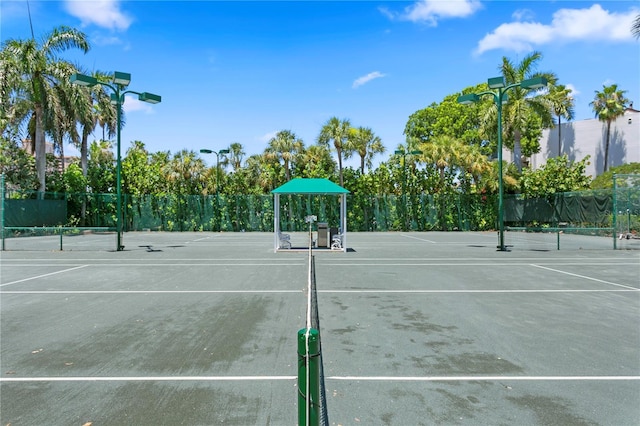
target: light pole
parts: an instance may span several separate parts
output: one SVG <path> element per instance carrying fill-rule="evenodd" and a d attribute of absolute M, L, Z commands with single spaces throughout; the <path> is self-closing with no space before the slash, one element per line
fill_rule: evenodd
<path fill-rule="evenodd" d="M 130 82 L 131 78 L 131 74 L 117 71 L 113 74 L 112 84 L 99 81 L 97 78 L 78 73 L 72 74 L 70 78 L 70 82 L 80 86 L 91 87 L 97 85 L 106 86 L 114 92 L 110 95 L 112 105 L 116 105 L 117 111 L 117 146 L 116 167 L 117 215 L 116 220 L 117 240 L 116 251 L 122 251 L 124 247 L 122 243 L 123 217 L 122 219 L 121 178 L 121 111 L 125 99 L 125 95 L 130 93 L 138 95 L 139 100 L 147 103 L 156 104 L 161 102 L 161 96 L 146 92 L 137 92 L 126 89 Z"/>
<path fill-rule="evenodd" d="M 210 149 L 200 149 L 200 153 L 207 154 L 212 154 L 212 153 L 216 155 L 216 195 L 218 194 L 219 178 L 219 161 L 220 155 L 230 154 L 230 149 L 220 149 L 219 151 L 215 151 Z"/>
<path fill-rule="evenodd" d="M 502 147 L 502 104 L 507 101 L 507 96 L 506 91 L 515 87 L 520 87 L 524 89 L 538 89 L 546 86 L 548 82 L 546 78 L 542 77 L 538 77 L 507 85 L 503 77 L 488 78 L 488 87 L 495 90 L 484 91 L 477 94 L 472 93 L 459 96 L 457 102 L 468 105 L 479 101 L 481 95 L 492 95 L 497 108 L 498 165 L 498 180 L 499 188 L 498 211 L 499 244 L 497 247 L 499 251 L 507 251 L 506 247 L 504 243 L 504 233 L 503 178 Z"/>
<path fill-rule="evenodd" d="M 215 172 L 216 180 L 216 187 L 215 191 L 216 199 L 216 210 L 220 209 L 219 208 L 219 199 L 218 201 L 219 193 L 219 159 L 221 155 L 229 154 L 230 150 L 228 149 L 221 149 L 217 151 L 209 149 L 200 149 L 200 153 L 207 154 L 212 154 L 212 153 L 216 155 L 216 174 Z M 219 225 L 218 230 L 219 232 Z M 218 213 L 220 212 L 215 212 Z"/>
<path fill-rule="evenodd" d="M 407 230 L 408 226 L 407 225 L 407 214 L 406 191 L 406 182 L 407 178 L 406 173 L 406 157 L 408 154 L 415 155 L 419 155 L 423 152 L 419 150 L 414 150 L 407 152 L 403 149 L 401 150 L 395 150 L 393 154 L 402 156 L 402 164 L 403 178 L 402 185 L 403 207 L 404 211 L 403 217 L 404 223 L 403 230 Z"/>

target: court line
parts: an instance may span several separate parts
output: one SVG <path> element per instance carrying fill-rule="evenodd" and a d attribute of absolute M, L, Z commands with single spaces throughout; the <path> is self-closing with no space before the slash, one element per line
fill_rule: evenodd
<path fill-rule="evenodd" d="M 640 380 L 640 376 L 412 376 L 403 377 L 387 376 L 328 376 L 324 378 L 329 380 L 352 381 L 397 381 L 426 382 L 449 381 L 636 381 Z"/>
<path fill-rule="evenodd" d="M 428 242 L 434 244 L 438 243 L 436 241 L 420 238 L 409 235 L 404 234 L 400 234 L 400 236 L 407 238 L 415 239 L 421 241 Z"/>
<path fill-rule="evenodd" d="M 640 289 L 620 284 L 594 278 L 583 275 L 572 273 L 551 268 L 542 266 L 541 265 L 531 264 L 532 266 L 542 269 L 567 275 L 585 279 L 602 283 L 620 287 L 634 290 L 638 291 Z"/>
<path fill-rule="evenodd" d="M 462 261 L 477 262 L 509 262 L 518 261 L 531 263 L 532 260 L 541 260 L 542 262 L 573 261 L 623 261 L 630 262 L 631 260 L 640 261 L 640 255 L 629 258 L 622 258 L 618 256 L 604 257 L 586 257 L 582 256 L 570 257 L 555 257 L 548 259 L 533 259 L 530 257 L 515 257 L 498 259 L 494 258 L 472 257 L 458 257 L 436 258 L 433 261 L 453 261 L 458 262 Z M 191 262 L 199 261 L 200 262 L 228 262 L 237 261 L 248 262 L 257 261 L 282 262 L 286 261 L 290 262 L 292 258 L 276 257 L 267 259 L 263 258 L 192 258 L 187 259 Z M 343 259 L 332 259 L 333 261 L 342 260 L 347 263 L 352 260 L 363 261 L 396 261 L 401 260 L 397 257 L 360 257 L 353 259 L 348 256 Z M 9 259 L 5 257 L 2 263 L 13 262 L 19 263 L 30 262 L 38 262 L 38 264 L 55 261 L 49 258 Z M 107 263 L 114 259 L 78 258 L 72 259 L 59 259 L 60 262 L 88 263 L 97 262 L 103 262 Z M 424 256 L 413 258 L 403 258 L 402 261 L 419 261 L 428 262 L 432 259 L 425 259 Z M 161 262 L 179 262 L 185 259 L 175 258 L 163 258 L 156 261 Z M 151 259 L 133 258 L 135 259 L 117 259 L 118 262 L 131 261 L 129 262 L 148 261 Z M 301 258 L 302 263 L 307 259 Z M 318 255 L 318 250 L 313 252 Z"/>
<path fill-rule="evenodd" d="M 326 380 L 347 381 L 378 381 L 427 382 L 439 382 L 446 381 L 451 382 L 484 381 L 640 381 L 640 376 L 326 376 Z M 1 377 L 0 382 L 14 383 L 43 382 L 111 382 L 124 381 L 139 382 L 158 381 L 163 382 L 180 381 L 284 381 L 296 380 L 297 376 L 147 376 L 117 376 L 113 377 L 97 376 L 78 376 L 64 377 L 57 376 L 53 377 L 17 377 L 13 378 Z"/>
<path fill-rule="evenodd" d="M 22 377 L 10 378 L 4 377 L 0 378 L 0 382 L 104 382 L 127 381 L 139 382 L 146 381 L 262 381 L 285 380 L 294 380 L 298 376 L 152 376 L 148 377 L 136 376 L 106 377 L 93 377 L 89 376 L 81 377 L 63 377 L 58 376 L 54 377 Z"/>
<path fill-rule="evenodd" d="M 92 263 L 81 265 L 84 266 L 95 266 L 118 267 L 143 267 L 154 266 L 152 267 L 168 266 L 172 267 L 179 266 L 187 266 L 191 267 L 196 266 L 277 266 L 304 266 L 305 262 L 293 263 L 276 263 L 278 264 L 270 263 L 212 263 L 208 261 L 209 263 L 167 263 L 160 260 L 158 261 L 163 263 L 129 263 L 125 264 L 121 263 Z M 41 267 L 42 266 L 69 266 L 73 264 L 45 264 L 36 263 L 32 264 L 10 265 L 2 265 L 5 266 L 26 266 L 30 267 L 35 266 Z"/>
<path fill-rule="evenodd" d="M 46 290 L 24 291 L 0 291 L 0 294 L 245 294 L 298 293 L 302 294 L 304 290 L 300 289 L 301 290 L 103 290 L 105 291 L 97 290 Z M 615 290 L 618 291 L 625 291 L 623 290 Z"/>
<path fill-rule="evenodd" d="M 46 274 L 35 276 L 36 277 L 27 278 L 11 282 L 3 284 L 0 284 L 0 287 L 2 287 L 27 281 L 38 279 L 54 275 L 71 271 L 87 267 L 88 265 L 83 265 L 79 266 L 63 270 Z"/>
<path fill-rule="evenodd" d="M 440 293 L 446 294 L 447 293 L 511 293 L 580 293 L 603 292 L 635 292 L 640 291 L 640 289 L 631 288 L 623 290 L 587 289 L 525 289 L 519 290 L 515 289 L 511 289 L 465 290 L 318 290 L 319 293 L 399 293 L 416 294 L 423 293 L 427 294 Z"/>
<path fill-rule="evenodd" d="M 616 292 L 640 292 L 640 289 L 628 288 L 630 289 L 528 289 L 516 290 L 512 289 L 464 290 L 318 290 L 318 293 L 361 294 L 480 294 L 485 293 L 489 294 L 494 293 L 594 293 L 603 292 L 607 293 Z M 146 294 L 256 294 L 278 294 L 303 293 L 302 289 L 298 290 L 103 290 L 64 290 L 0 291 L 0 294 Z"/>
<path fill-rule="evenodd" d="M 479 266 L 488 267 L 486 266 L 497 267 L 526 266 L 530 266 L 533 264 L 526 262 L 494 263 L 490 260 L 485 262 L 471 263 L 454 262 L 450 263 L 420 262 L 410 263 L 411 262 L 397 263 L 345 263 L 328 263 L 322 262 L 321 266 L 406 266 Z M 638 262 L 623 262 L 601 263 L 596 263 L 588 262 L 587 258 L 585 262 L 575 263 L 566 263 L 548 262 L 552 265 L 569 266 L 586 266 L 597 265 L 601 266 L 610 265 L 630 265 L 637 266 Z"/>

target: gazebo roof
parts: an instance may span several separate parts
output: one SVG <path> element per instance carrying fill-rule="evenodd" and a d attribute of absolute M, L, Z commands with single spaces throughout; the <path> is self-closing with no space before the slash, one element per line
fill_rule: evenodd
<path fill-rule="evenodd" d="M 346 194 L 350 192 L 346 189 L 327 179 L 313 178 L 296 178 L 271 191 L 274 194 Z"/>

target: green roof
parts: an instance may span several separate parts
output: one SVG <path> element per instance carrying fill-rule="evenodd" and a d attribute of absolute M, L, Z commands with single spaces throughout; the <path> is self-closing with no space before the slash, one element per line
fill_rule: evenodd
<path fill-rule="evenodd" d="M 349 193 L 349 191 L 333 182 L 327 179 L 308 178 L 310 179 L 302 178 L 296 178 L 273 190 L 272 193 L 277 194 L 342 194 Z"/>

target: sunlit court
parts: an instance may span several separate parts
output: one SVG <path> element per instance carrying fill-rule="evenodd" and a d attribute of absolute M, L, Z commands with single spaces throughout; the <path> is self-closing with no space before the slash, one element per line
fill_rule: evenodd
<path fill-rule="evenodd" d="M 273 251 L 273 233 L 174 233 L 142 232 L 123 234 L 124 251 L 113 250 L 114 234 L 92 236 L 109 239 L 104 249 L 82 250 L 9 250 L 2 252 L 0 274 L 1 424 L 187 425 L 295 425 L 300 415 L 298 379 L 298 332 L 305 327 L 308 304 L 309 258 L 314 258 L 316 307 L 320 324 L 324 425 L 483 424 L 578 424 L 633 425 L 640 422 L 640 251 L 611 249 L 610 238 L 602 250 L 578 236 L 560 236 L 565 249 L 557 250 L 555 234 L 549 243 L 508 231 L 505 238 L 509 251 L 496 251 L 496 232 L 350 233 L 347 252 L 326 249 Z M 294 244 L 310 240 L 304 232 L 291 235 Z"/>

